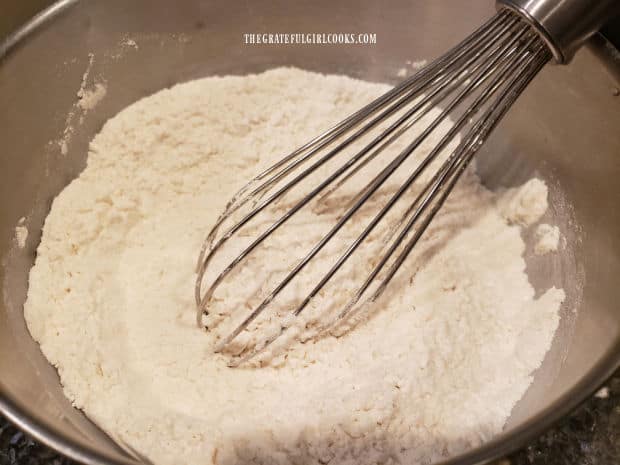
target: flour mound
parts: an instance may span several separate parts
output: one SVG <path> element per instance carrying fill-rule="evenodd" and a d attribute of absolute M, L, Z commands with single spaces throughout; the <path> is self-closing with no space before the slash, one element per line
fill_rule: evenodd
<path fill-rule="evenodd" d="M 110 120 L 91 143 L 86 169 L 55 200 L 46 222 L 24 309 L 28 327 L 48 359 L 57 367 L 68 398 L 104 429 L 159 464 L 321 464 L 427 463 L 454 455 L 485 442 L 501 431 L 514 405 L 523 396 L 552 341 L 564 292 L 552 287 L 537 299 L 525 273 L 521 227 L 535 221 L 546 210 L 546 186 L 538 180 L 500 195 L 483 188 L 472 169 L 465 173 L 420 247 L 404 265 L 374 316 L 342 337 L 327 336 L 291 346 L 281 363 L 230 370 L 225 357 L 212 353 L 213 334 L 196 329 L 193 296 L 195 260 L 204 236 L 233 194 L 256 173 L 388 89 L 383 85 L 289 69 L 275 69 L 259 75 L 209 78 L 178 85 L 135 103 Z M 311 228 L 306 228 L 308 241 L 315 240 Z M 435 140 L 421 148 L 428 153 Z"/>

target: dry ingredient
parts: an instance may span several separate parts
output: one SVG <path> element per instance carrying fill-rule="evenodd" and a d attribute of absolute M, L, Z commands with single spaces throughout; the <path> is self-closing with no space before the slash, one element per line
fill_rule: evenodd
<path fill-rule="evenodd" d="M 80 88 L 77 94 L 79 99 L 77 105 L 84 111 L 92 110 L 105 96 L 107 92 L 107 89 L 105 85 L 101 83 L 96 83 L 92 89 Z"/>
<path fill-rule="evenodd" d="M 68 113 L 65 119 L 65 126 L 61 138 L 55 142 L 58 146 L 62 155 L 67 155 L 76 127 L 82 124 L 87 113 L 95 108 L 104 98 L 107 92 L 107 88 L 104 82 L 94 82 L 89 87 L 89 81 L 93 80 L 91 77 L 92 70 L 95 63 L 95 55 L 92 53 L 88 53 L 88 63 L 82 77 L 80 86 L 76 92 L 77 99 Z M 70 62 L 74 63 L 76 59 Z"/>
<path fill-rule="evenodd" d="M 110 120 L 91 143 L 87 167 L 55 200 L 45 226 L 24 309 L 28 327 L 49 360 L 57 367 L 67 396 L 102 428 L 159 464 L 276 464 L 309 463 L 352 464 L 429 463 L 478 445 L 500 432 L 515 403 L 523 396 L 552 341 L 564 292 L 552 287 L 537 299 L 525 273 L 521 228 L 537 221 L 547 208 L 547 187 L 537 179 L 503 193 L 492 193 L 481 185 L 472 168 L 466 172 L 420 248 L 427 260 L 418 271 L 420 257 L 409 259 L 378 313 L 342 338 L 326 337 L 291 346 L 284 359 L 264 367 L 228 368 L 224 356 L 212 354 L 213 335 L 195 327 L 193 293 L 195 259 L 204 235 L 235 191 L 258 171 L 388 88 L 342 76 L 326 76 L 294 69 L 275 69 L 259 75 L 214 77 L 179 85 L 137 102 Z M 301 245 L 316 239 L 308 229 Z"/>
<path fill-rule="evenodd" d="M 558 250 L 561 235 L 558 227 L 547 224 L 540 224 L 536 229 L 536 236 L 537 242 L 535 246 L 535 253 L 538 255 L 543 255 L 550 252 L 554 252 Z"/>
<path fill-rule="evenodd" d="M 25 225 L 26 217 L 21 217 L 18 222 L 17 226 L 15 226 L 15 240 L 17 244 L 20 249 L 24 249 L 25 248 L 29 232 L 27 226 Z"/>

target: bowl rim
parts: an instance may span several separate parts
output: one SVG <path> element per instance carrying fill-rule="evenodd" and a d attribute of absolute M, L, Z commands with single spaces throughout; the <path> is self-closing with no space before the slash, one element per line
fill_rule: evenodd
<path fill-rule="evenodd" d="M 550 405 L 522 424 L 509 432 L 504 432 L 477 448 L 434 465 L 472 465 L 489 462 L 507 455 L 524 446 L 539 436 L 586 401 L 620 369 L 620 340 L 573 387 Z M 142 457 L 133 458 L 128 454 L 126 459 L 119 460 L 68 439 L 49 425 L 34 418 L 9 397 L 0 381 L 0 413 L 19 428 L 38 441 L 69 458 L 88 465 L 135 465 L 143 463 L 146 459 Z M 50 21 L 82 0 L 59 0 L 40 12 L 0 42 L 0 67 L 5 58 L 12 53 L 33 34 Z M 620 51 L 608 40 L 599 33 L 592 37 L 586 45 L 592 52 L 620 83 Z"/>

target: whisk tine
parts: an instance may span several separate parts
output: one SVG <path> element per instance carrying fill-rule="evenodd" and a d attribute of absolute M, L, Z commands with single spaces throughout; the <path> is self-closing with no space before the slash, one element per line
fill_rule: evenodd
<path fill-rule="evenodd" d="M 388 274 L 370 300 L 374 301 L 379 297 L 402 263 L 407 257 L 449 195 L 461 175 L 490 132 L 500 120 L 504 113 L 498 113 L 497 108 L 491 107 L 483 117 L 469 133 L 465 140 L 444 164 L 440 170 L 435 176 L 425 191 L 417 197 L 412 206 L 419 205 L 404 229 L 385 256 L 376 267 L 360 290 L 360 297 L 380 271 L 397 247 L 414 225 L 416 221 L 428 206 L 430 201 L 434 200 L 435 194 L 446 185 L 445 189 L 432 210 L 402 253 L 390 269 Z M 538 63 L 545 63 L 552 57 L 545 49 L 545 53 L 529 57 L 509 86 L 497 100 L 497 106 L 506 111 L 509 106 L 506 102 L 512 103 L 522 91 L 527 83 L 538 73 Z M 528 69 L 535 61 L 536 67 Z M 509 89 L 513 85 L 517 85 L 516 89 Z M 446 184 L 446 180 L 451 176 L 451 180 Z M 421 200 L 422 194 L 426 194 L 425 198 Z"/>
<path fill-rule="evenodd" d="M 335 274 L 361 243 L 366 238 L 429 164 L 461 129 L 469 116 L 474 113 L 497 91 L 502 80 L 510 73 L 518 70 L 521 66 L 529 65 L 535 56 L 523 65 L 523 61 L 527 58 L 528 54 L 522 54 L 516 62 L 506 64 L 502 71 L 459 120 L 442 139 L 435 148 L 422 162 L 360 235 L 324 276 L 318 284 L 292 313 L 295 316 L 299 315 L 306 307 L 311 300 Z M 408 217 L 416 205 L 420 205 L 416 210 L 407 225 L 355 295 L 335 320 L 343 319 L 362 296 L 390 258 L 438 192 L 443 186 L 447 175 L 453 173 L 455 164 L 461 157 L 470 139 L 468 138 L 449 158 L 427 186 L 414 201 L 404 216 Z M 417 231 L 415 239 L 406 249 L 410 251 L 426 229 L 428 225 L 449 194 L 466 165 L 456 169 L 456 175 L 438 202 L 438 207 L 434 209 L 428 218 Z M 275 296 L 271 295 L 264 302 L 225 339 L 220 344 L 220 348 L 230 343 L 270 302 Z M 408 254 L 397 258 L 397 265 L 392 267 L 377 291 L 369 300 L 374 302 L 387 285 Z M 275 337 L 269 338 L 260 348 L 238 361 L 240 363 L 256 355 L 266 348 L 288 329 L 288 326 L 283 326 Z M 453 102 L 454 103 L 468 93 L 472 87 L 480 84 L 474 80 Z M 479 131 L 479 125 L 489 118 L 488 113 L 469 134 Z M 508 46 L 518 41 L 527 30 L 523 29 Z M 451 111 L 449 106 L 436 120 L 441 120 Z M 331 232 L 321 240 L 323 244 L 330 240 L 333 234 Z M 484 67 L 487 71 L 495 65 L 493 60 Z M 531 38 L 526 46 L 533 46 L 537 38 Z M 480 79 L 488 78 L 483 72 L 479 74 Z M 525 69 L 517 73 L 516 81 Z M 295 269 L 288 277 L 292 278 L 296 271 Z M 361 199 L 358 206 L 362 205 L 365 199 Z M 306 256 L 307 260 L 313 258 Z"/>
<path fill-rule="evenodd" d="M 490 41 L 480 50 L 476 50 L 475 54 L 457 68 L 458 73 L 437 78 L 439 86 L 378 136 L 363 149 L 350 159 L 286 214 L 278 220 L 231 263 L 214 282 L 201 300 L 200 294 L 202 279 L 208 265 L 213 255 L 230 237 L 251 220 L 265 208 L 321 166 L 382 121 L 399 110 L 417 96 L 422 87 L 416 87 L 393 105 L 372 120 L 325 155 L 267 199 L 263 201 L 223 234 L 222 238 L 214 245 L 205 257 L 201 256 L 201 263 L 198 272 L 196 291 L 196 298 L 198 306 L 197 320 L 200 324 L 202 314 L 208 300 L 224 277 L 263 241 L 267 237 L 282 225 L 326 187 L 337 179 L 364 157 L 387 137 L 403 126 L 401 125 L 426 106 L 425 111 L 417 115 L 399 134 L 401 134 L 418 121 L 435 105 L 466 79 L 459 74 L 473 63 L 481 54 L 493 47 L 494 42 Z M 498 23 L 499 34 L 503 34 L 518 22 L 515 17 Z M 278 173 L 272 180 L 267 181 L 264 185 L 271 184 L 285 174 Z M 451 85 L 445 89 L 441 87 L 446 81 Z M 459 60 L 468 56 L 464 55 L 459 56 Z M 217 228 L 222 224 L 218 221 Z M 210 237 L 214 234 L 212 230 Z"/>
<path fill-rule="evenodd" d="M 207 237 L 201 249 L 197 264 L 197 272 L 199 276 L 195 292 L 197 305 L 200 306 L 200 285 L 204 271 L 205 255 L 209 246 L 222 223 L 237 209 L 275 183 L 298 165 L 306 161 L 323 148 L 347 131 L 361 122 L 374 112 L 379 110 L 391 101 L 392 97 L 401 93 L 416 84 L 421 87 L 428 82 L 423 80 L 438 76 L 443 70 L 442 66 L 459 60 L 481 42 L 502 27 L 511 19 L 508 11 L 502 11 L 486 23 L 475 32 L 450 51 L 391 90 L 377 99 L 296 150 L 262 172 L 239 191 L 233 198 Z M 288 163 L 292 162 L 251 192 L 246 194 L 257 183 Z M 309 150 L 304 157 L 300 156 Z"/>
<path fill-rule="evenodd" d="M 439 157 L 466 127 L 470 126 L 463 139 L 442 163 L 437 171 L 404 211 L 396 223 L 388 228 L 381 256 L 359 288 L 324 329 L 348 317 L 371 288 L 372 292 L 365 302 L 374 302 L 382 293 L 420 239 L 486 138 L 527 85 L 552 56 L 540 37 L 515 14 L 503 10 L 453 49 L 407 80 L 259 174 L 234 197 L 205 240 L 198 261 L 195 294 L 197 306 L 197 323 L 201 325 L 214 293 L 225 279 L 261 244 L 300 210 L 313 201 L 323 202 L 379 156 L 388 147 L 431 114 L 439 105 L 444 107 L 417 136 L 348 201 L 332 227 L 239 324 L 216 344 L 215 351 L 222 351 L 257 319 L 291 282 L 385 184 L 433 132 L 439 129 L 461 107 L 472 100 L 433 148 L 390 196 L 377 213 L 302 300 L 289 311 L 291 318 L 297 317 L 350 258 L 420 178 L 421 174 Z M 256 217 L 356 142 L 390 118 L 395 119 L 336 167 L 262 231 L 217 275 L 203 293 L 205 274 L 213 258 L 225 244 Z M 286 318 L 277 330 L 252 347 L 246 347 L 230 362 L 235 367 L 258 355 L 290 328 L 293 320 Z M 242 218 L 224 227 L 237 211 Z M 473 118 L 481 112 L 475 123 Z"/>
<path fill-rule="evenodd" d="M 264 301 L 226 338 L 221 343 L 222 347 L 229 343 L 256 318 L 277 295 L 334 236 L 368 199 L 413 152 L 423 141 L 469 93 L 471 89 L 479 84 L 478 80 L 500 60 L 503 55 L 499 54 L 474 75 L 474 80 L 450 102 L 448 106 L 416 139 L 369 184 L 369 188 L 363 191 L 363 194 L 321 241 L 297 265 L 280 283 Z M 325 276 L 293 314 L 298 315 L 314 296 L 335 273 L 357 247 L 362 242 L 421 172 L 440 152 L 456 134 L 460 128 L 455 126 L 448 135 L 443 138 L 436 148 L 419 167 L 379 215 L 356 241 L 352 245 L 347 252 Z M 506 50 L 519 40 L 527 30 L 525 26 L 514 38 L 499 51 Z M 400 126 L 400 121 L 394 124 Z M 418 111 L 415 106 L 413 111 Z"/>

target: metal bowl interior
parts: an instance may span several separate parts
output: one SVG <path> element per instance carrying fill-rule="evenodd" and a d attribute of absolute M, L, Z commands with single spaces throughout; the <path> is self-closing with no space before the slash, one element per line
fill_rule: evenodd
<path fill-rule="evenodd" d="M 433 58 L 449 48 L 494 12 L 489 0 L 453 1 L 395 0 L 386 5 L 369 0 L 294 2 L 271 0 L 258 3 L 214 0 L 189 0 L 180 3 L 163 0 L 66 0 L 46 11 L 0 47 L 0 138 L 4 144 L 0 169 L 0 410 L 43 442 L 84 463 L 136 463 L 140 459 L 125 446 L 114 443 L 64 398 L 56 371 L 47 362 L 25 327 L 21 309 L 27 292 L 27 273 L 33 263 L 42 225 L 53 198 L 83 169 L 89 141 L 107 119 L 137 99 L 179 82 L 215 74 L 244 74 L 284 65 L 393 83 L 405 62 Z M 565 240 L 560 253 L 550 261 L 527 252 L 528 274 L 538 293 L 552 285 L 564 287 L 569 297 L 562 309 L 562 322 L 551 350 L 535 375 L 533 385 L 516 408 L 503 434 L 484 446 L 448 462 L 470 464 L 496 457 L 521 445 L 582 401 L 620 365 L 620 348 L 620 217 L 618 180 L 620 176 L 620 101 L 620 58 L 616 50 L 598 38 L 580 52 L 569 67 L 548 66 L 526 92 L 480 154 L 478 168 L 484 183 L 493 188 L 512 186 L 536 174 L 550 185 L 551 207 L 546 220 L 560 226 Z M 332 32 L 377 32 L 378 44 L 373 46 L 245 46 L 243 32 Z M 87 68 L 90 75 L 107 83 L 107 96 L 80 121 L 74 114 L 77 91 Z M 29 231 L 26 248 L 17 247 L 14 228 L 22 216 Z M 66 155 L 62 154 L 58 143 L 68 123 L 74 127 Z M 127 38 L 135 40 L 139 47 L 127 46 Z"/>

